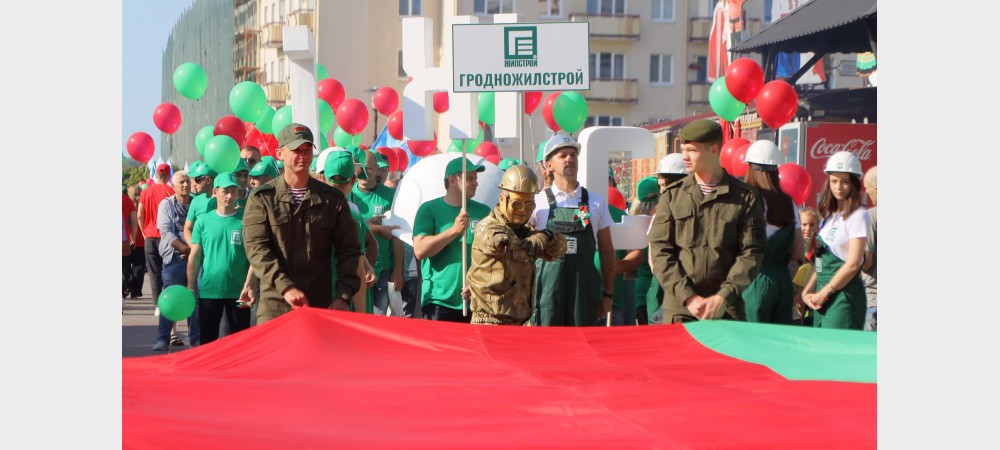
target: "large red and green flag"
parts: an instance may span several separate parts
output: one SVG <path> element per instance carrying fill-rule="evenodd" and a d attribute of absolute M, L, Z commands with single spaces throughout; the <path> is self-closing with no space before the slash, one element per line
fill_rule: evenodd
<path fill-rule="evenodd" d="M 218 449 L 281 448 L 423 448 L 446 449 L 493 448 L 876 448 L 876 333 L 720 321 L 640 327 L 491 327 L 355 314 L 307 307 L 204 346 L 169 355 L 123 359 L 123 448 L 178 448 L 189 446 Z"/>

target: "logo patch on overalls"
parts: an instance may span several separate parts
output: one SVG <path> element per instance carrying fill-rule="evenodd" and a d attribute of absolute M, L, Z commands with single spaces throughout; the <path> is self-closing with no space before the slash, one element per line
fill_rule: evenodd
<path fill-rule="evenodd" d="M 575 237 L 566 236 L 565 238 L 566 242 L 567 248 L 566 254 L 577 254 L 577 238 Z"/>

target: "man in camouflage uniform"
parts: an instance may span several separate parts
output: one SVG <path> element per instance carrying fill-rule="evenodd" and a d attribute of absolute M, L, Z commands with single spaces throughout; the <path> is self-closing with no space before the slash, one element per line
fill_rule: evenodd
<path fill-rule="evenodd" d="M 722 128 L 712 120 L 698 120 L 687 125 L 679 132 L 685 170 L 692 175 L 666 186 L 660 196 L 655 218 L 648 235 L 654 275 L 664 290 L 663 323 L 673 323 L 722 318 L 745 320 L 745 306 L 740 294 L 755 278 L 762 260 L 766 242 L 763 203 L 757 190 L 729 174 L 720 166 Z"/>

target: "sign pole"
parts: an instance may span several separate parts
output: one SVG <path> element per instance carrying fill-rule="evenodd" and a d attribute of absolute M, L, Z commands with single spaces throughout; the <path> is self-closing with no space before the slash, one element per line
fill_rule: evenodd
<path fill-rule="evenodd" d="M 463 139 L 462 144 L 462 207 L 461 211 L 466 212 L 467 204 L 466 184 L 467 170 L 467 140 Z M 469 233 L 467 229 L 462 236 L 462 289 L 463 293 L 468 288 L 467 277 L 467 264 L 468 258 L 467 237 Z M 463 317 L 468 317 L 469 313 L 468 310 L 469 306 L 468 301 L 462 296 L 463 310 Z"/>

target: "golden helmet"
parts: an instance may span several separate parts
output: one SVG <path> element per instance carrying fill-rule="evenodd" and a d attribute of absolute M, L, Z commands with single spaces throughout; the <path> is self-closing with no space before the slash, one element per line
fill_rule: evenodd
<path fill-rule="evenodd" d="M 537 176 L 528 166 L 519 164 L 512 166 L 505 171 L 498 187 L 505 190 L 526 193 L 537 194 L 539 185 Z"/>

